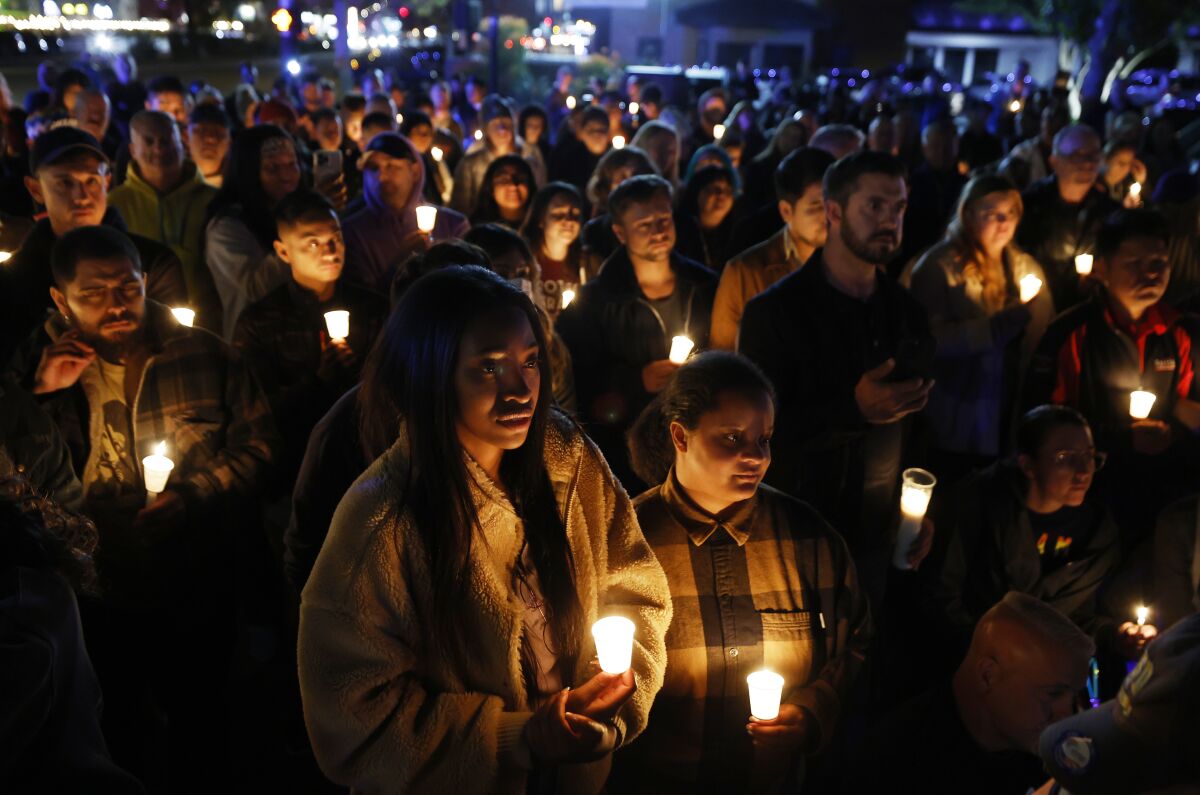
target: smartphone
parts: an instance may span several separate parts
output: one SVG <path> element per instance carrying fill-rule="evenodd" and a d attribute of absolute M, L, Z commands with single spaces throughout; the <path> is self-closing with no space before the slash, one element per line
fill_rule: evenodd
<path fill-rule="evenodd" d="M 934 339 L 927 337 L 900 340 L 895 356 L 896 365 L 893 371 L 888 376 L 887 381 L 892 383 L 910 380 L 915 378 L 928 379 L 932 377 L 936 343 Z"/>
<path fill-rule="evenodd" d="M 340 150 L 318 150 L 313 153 L 313 165 L 312 169 L 314 184 L 319 185 L 334 181 L 343 174 L 343 156 Z"/>

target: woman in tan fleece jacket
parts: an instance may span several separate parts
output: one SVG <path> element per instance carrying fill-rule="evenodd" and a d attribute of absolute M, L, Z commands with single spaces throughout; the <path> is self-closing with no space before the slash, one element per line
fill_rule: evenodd
<path fill-rule="evenodd" d="M 672 613 L 666 579 L 638 526 L 631 504 L 593 444 L 551 404 L 543 335 L 532 305 L 516 288 L 481 268 L 452 268 L 423 277 L 409 290 L 386 327 L 394 357 L 373 356 L 364 379 L 364 412 L 393 411 L 407 419 L 400 440 L 364 473 L 341 502 L 302 599 L 298 660 L 306 722 L 321 769 L 333 780 L 362 792 L 596 793 L 603 788 L 612 751 L 641 733 L 665 669 L 664 635 Z M 620 676 L 595 672 L 589 627 L 599 616 L 627 615 L 636 627 L 632 670 Z"/>

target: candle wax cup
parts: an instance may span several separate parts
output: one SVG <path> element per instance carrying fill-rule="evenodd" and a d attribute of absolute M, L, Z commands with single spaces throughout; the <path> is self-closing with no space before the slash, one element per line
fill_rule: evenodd
<path fill-rule="evenodd" d="M 195 311 L 186 307 L 173 307 L 170 311 L 178 322 L 183 326 L 192 327 L 195 319 Z"/>
<path fill-rule="evenodd" d="M 694 342 L 685 336 L 673 336 L 669 359 L 670 361 L 681 365 L 685 363 L 694 346 Z"/>
<path fill-rule="evenodd" d="M 1032 274 L 1028 274 L 1019 281 L 1020 299 L 1022 303 L 1026 303 L 1036 297 L 1042 286 L 1042 281 L 1036 276 Z"/>
<path fill-rule="evenodd" d="M 1093 255 L 1089 254 L 1080 254 L 1075 256 L 1075 267 L 1078 275 L 1087 275 L 1091 273 L 1093 264 Z"/>
<path fill-rule="evenodd" d="M 921 529 L 923 519 L 928 509 L 936 479 L 930 472 L 911 467 L 903 472 L 900 506 L 901 510 L 901 520 L 897 533 L 897 538 L 892 561 L 893 566 L 901 570 L 910 570 L 908 554 Z"/>
<path fill-rule="evenodd" d="M 751 715 L 758 720 L 773 720 L 778 717 L 784 679 L 780 674 L 767 670 L 759 670 L 747 676 L 747 682 L 749 691 Z"/>
<path fill-rule="evenodd" d="M 420 232 L 427 234 L 431 233 L 436 225 L 437 209 L 435 206 L 427 205 L 421 205 L 416 208 L 417 225 Z"/>
<path fill-rule="evenodd" d="M 345 310 L 334 310 L 325 313 L 324 317 L 326 322 L 328 332 L 331 340 L 345 340 L 349 334 L 349 312 Z"/>
<path fill-rule="evenodd" d="M 174 462 L 164 455 L 155 453 L 142 459 L 145 485 L 147 491 L 156 494 L 164 491 L 171 472 L 174 467 Z"/>
<path fill-rule="evenodd" d="M 628 670 L 631 665 L 633 646 L 633 639 L 635 627 L 632 621 L 623 617 L 613 616 L 600 619 L 591 627 L 596 646 L 600 667 L 605 673 L 620 674 Z"/>
<path fill-rule="evenodd" d="M 1130 416 L 1135 419 L 1147 419 L 1157 398 L 1154 394 L 1143 390 L 1136 390 L 1131 393 L 1130 398 Z"/>
<path fill-rule="evenodd" d="M 562 308 L 564 309 L 568 307 L 576 297 L 575 290 L 568 289 L 563 291 L 562 296 Z"/>

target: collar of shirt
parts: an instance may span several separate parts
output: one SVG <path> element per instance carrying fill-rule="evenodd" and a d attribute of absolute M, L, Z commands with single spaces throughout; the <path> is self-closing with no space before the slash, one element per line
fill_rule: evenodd
<path fill-rule="evenodd" d="M 749 538 L 753 527 L 754 516 L 758 501 L 757 494 L 749 499 L 733 504 L 716 517 L 698 506 L 686 493 L 678 482 L 673 468 L 661 488 L 661 494 L 672 515 L 684 528 L 695 545 L 700 547 L 719 529 L 724 529 L 738 546 L 743 546 Z"/>
<path fill-rule="evenodd" d="M 1159 302 L 1148 309 L 1139 320 L 1127 324 L 1116 317 L 1110 306 L 1106 304 L 1104 313 L 1106 321 L 1113 327 L 1125 333 L 1135 340 L 1139 341 L 1150 335 L 1164 335 L 1178 318 L 1178 313 L 1171 307 Z"/>
<path fill-rule="evenodd" d="M 322 307 L 339 302 L 342 297 L 341 283 L 340 279 L 335 285 L 334 294 L 329 301 L 322 302 L 316 294 L 300 285 L 292 278 L 288 278 L 287 283 L 289 296 L 294 306 L 301 307 L 311 306 Z"/>

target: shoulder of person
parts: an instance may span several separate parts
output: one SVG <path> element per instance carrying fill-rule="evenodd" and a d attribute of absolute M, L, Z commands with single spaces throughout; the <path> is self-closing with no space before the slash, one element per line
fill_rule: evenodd
<path fill-rule="evenodd" d="M 710 285 L 715 287 L 718 278 L 716 273 L 704 265 L 683 255 L 675 254 L 671 261 L 677 277 L 682 277 L 686 280 L 701 285 Z"/>
<path fill-rule="evenodd" d="M 963 267 L 963 258 L 957 247 L 951 242 L 947 240 L 942 240 L 919 257 L 912 269 L 912 278 L 916 279 L 922 276 L 928 277 L 929 273 L 940 271 L 947 274 L 961 271 Z"/>
<path fill-rule="evenodd" d="M 759 508 L 782 513 L 787 517 L 787 528 L 779 528 L 781 536 L 785 533 L 795 539 L 822 539 L 844 548 L 844 542 L 839 532 L 814 508 L 806 502 L 763 483 L 758 489 Z"/>

